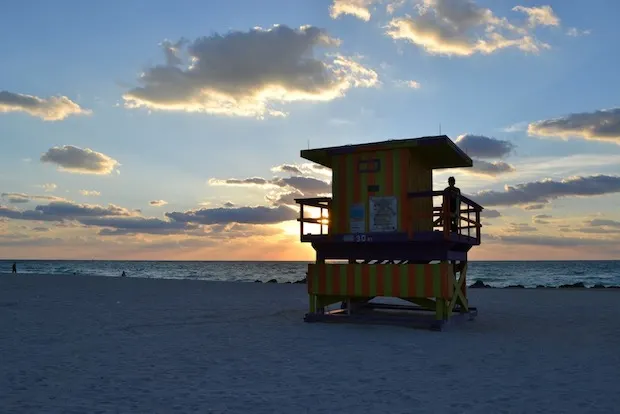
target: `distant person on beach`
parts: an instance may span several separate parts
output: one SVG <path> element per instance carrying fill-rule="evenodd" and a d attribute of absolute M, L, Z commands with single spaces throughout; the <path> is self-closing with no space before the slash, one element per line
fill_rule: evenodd
<path fill-rule="evenodd" d="M 126 275 L 125 271 L 123 271 L 121 277 L 126 277 Z"/>
<path fill-rule="evenodd" d="M 451 176 L 448 180 L 449 186 L 443 190 L 450 193 L 449 197 L 450 219 L 450 226 L 452 232 L 458 232 L 458 207 L 460 202 L 459 198 L 460 194 L 460 189 L 455 186 L 455 178 Z"/>
<path fill-rule="evenodd" d="M 15 261 L 12 266 L 12 273 L 17 273 L 17 267 Z"/>

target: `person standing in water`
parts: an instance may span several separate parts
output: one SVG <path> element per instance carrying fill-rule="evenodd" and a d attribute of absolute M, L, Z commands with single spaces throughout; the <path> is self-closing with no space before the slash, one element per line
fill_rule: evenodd
<path fill-rule="evenodd" d="M 12 266 L 12 273 L 17 273 L 17 267 L 15 261 Z"/>

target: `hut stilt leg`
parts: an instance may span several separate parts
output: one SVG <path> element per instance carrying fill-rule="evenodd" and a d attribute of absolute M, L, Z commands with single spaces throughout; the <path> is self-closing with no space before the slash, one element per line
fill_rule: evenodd
<path fill-rule="evenodd" d="M 467 299 L 465 295 L 466 289 L 465 291 L 464 287 L 466 279 L 467 265 L 467 261 L 459 264 L 458 269 L 460 270 L 458 280 L 456 277 L 456 272 L 455 275 L 454 292 L 451 300 L 448 306 L 448 314 L 451 314 L 453 312 L 455 305 L 459 304 L 459 311 L 462 313 L 468 312 L 469 308 Z"/>

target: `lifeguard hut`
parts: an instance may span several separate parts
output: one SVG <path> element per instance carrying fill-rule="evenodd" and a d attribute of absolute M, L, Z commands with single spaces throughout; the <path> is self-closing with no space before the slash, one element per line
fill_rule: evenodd
<path fill-rule="evenodd" d="M 315 149 L 301 150 L 301 157 L 332 169 L 332 197 L 295 199 L 300 206 L 300 225 L 301 241 L 311 243 L 316 253 L 316 263 L 308 265 L 307 280 L 309 311 L 303 319 L 307 322 L 341 322 L 382 323 L 441 329 L 445 323 L 458 316 L 471 319 L 477 315 L 477 309 L 468 304 L 466 281 L 468 251 L 480 242 L 480 214 L 483 208 L 463 195 L 456 197 L 456 213 L 450 205 L 454 200 L 451 190 L 432 191 L 432 176 L 435 169 L 472 167 L 472 161 L 447 135 Z M 372 302 L 375 297 L 391 297 L 403 299 L 406 304 Z M 329 310 L 330 305 L 339 304 L 339 309 Z M 317 231 L 307 232 L 310 223 Z M 307 216 L 314 209 L 319 215 Z"/>

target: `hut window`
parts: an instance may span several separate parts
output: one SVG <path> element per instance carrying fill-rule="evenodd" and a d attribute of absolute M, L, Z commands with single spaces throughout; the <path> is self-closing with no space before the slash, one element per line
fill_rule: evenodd
<path fill-rule="evenodd" d="M 379 172 L 381 168 L 381 166 L 380 159 L 371 159 L 367 160 L 361 160 L 358 165 L 358 172 L 363 173 L 370 173 Z"/>

